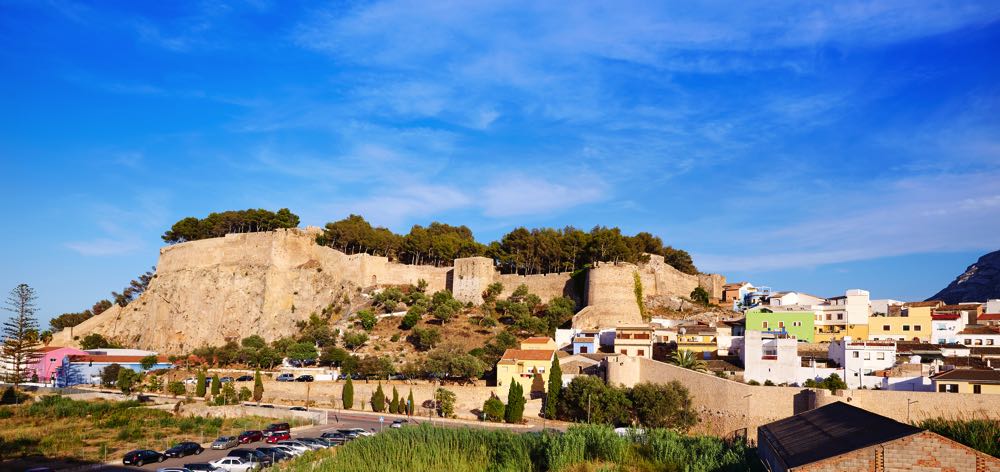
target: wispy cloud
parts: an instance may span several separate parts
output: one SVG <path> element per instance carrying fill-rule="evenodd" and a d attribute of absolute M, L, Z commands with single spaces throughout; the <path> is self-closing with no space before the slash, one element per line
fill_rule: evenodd
<path fill-rule="evenodd" d="M 135 197 L 133 206 L 127 207 L 106 203 L 93 203 L 84 207 L 93 217 L 93 225 L 89 230 L 101 234 L 91 239 L 71 241 L 64 243 L 65 247 L 84 256 L 117 256 L 131 254 L 147 248 L 145 235 L 150 231 L 161 231 L 168 221 L 166 203 L 168 198 L 165 193 L 152 191 Z"/>
<path fill-rule="evenodd" d="M 591 176 L 574 176 L 566 175 L 565 183 L 555 182 L 542 178 L 518 174 L 511 174 L 498 177 L 483 189 L 482 205 L 485 216 L 501 218 L 516 216 L 541 216 L 557 213 L 571 208 L 596 202 L 607 197 L 607 186 L 601 179 Z"/>

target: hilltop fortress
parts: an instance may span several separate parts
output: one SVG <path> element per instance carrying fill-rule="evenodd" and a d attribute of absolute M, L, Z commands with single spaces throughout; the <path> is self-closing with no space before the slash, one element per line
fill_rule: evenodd
<path fill-rule="evenodd" d="M 676 270 L 654 254 L 645 264 L 603 263 L 574 277 L 569 272 L 534 275 L 499 274 L 490 258 L 478 257 L 455 259 L 453 267 L 398 264 L 383 257 L 364 254 L 349 255 L 315 243 L 319 228 L 307 228 L 236 234 L 162 247 L 155 276 L 142 296 L 125 307 L 116 306 L 76 326 L 55 334 L 54 345 L 74 345 L 87 334 L 96 333 L 134 347 L 179 354 L 203 345 L 215 345 L 257 334 L 269 341 L 296 333 L 295 322 L 334 306 L 345 308 L 358 289 L 382 285 L 416 284 L 421 278 L 428 283 L 428 292 L 450 289 L 461 302 L 480 304 L 485 287 L 494 282 L 503 283 L 505 297 L 522 284 L 545 301 L 562 295 L 573 297 L 582 308 L 572 320 L 575 327 L 594 328 L 641 322 L 638 293 L 648 300 L 665 296 L 688 296 L 695 287 L 702 286 L 715 298 L 720 297 L 725 278 L 714 274 L 689 275 Z"/>

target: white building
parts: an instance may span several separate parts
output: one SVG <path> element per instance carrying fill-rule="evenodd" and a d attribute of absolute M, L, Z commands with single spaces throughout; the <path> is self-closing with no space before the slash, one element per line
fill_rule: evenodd
<path fill-rule="evenodd" d="M 801 366 L 801 358 L 797 352 L 798 341 L 793 337 L 757 331 L 746 331 L 744 339 L 744 345 L 740 355 L 744 363 L 744 380 L 762 383 L 768 380 L 776 384 L 786 383 L 791 384 L 799 383 L 798 370 Z"/>
<path fill-rule="evenodd" d="M 877 371 L 892 368 L 896 362 L 896 343 L 889 341 L 873 341 L 853 340 L 849 337 L 845 337 L 841 340 L 836 340 L 830 343 L 828 354 L 830 359 L 840 365 L 843 372 L 842 376 L 850 389 L 865 387 L 872 388 L 877 386 L 881 387 L 882 381 L 880 377 L 873 375 Z"/>
<path fill-rule="evenodd" d="M 1000 329 L 991 326 L 975 325 L 968 325 L 956 335 L 959 343 L 969 346 L 1000 346 Z"/>
<path fill-rule="evenodd" d="M 959 332 L 963 331 L 967 323 L 967 319 L 959 314 L 932 314 L 932 321 L 931 344 L 945 344 L 960 343 L 961 341 L 958 336 Z"/>
<path fill-rule="evenodd" d="M 890 306 L 902 306 L 906 302 L 892 299 L 875 299 L 870 301 L 872 315 L 876 313 L 883 315 L 888 315 Z"/>
<path fill-rule="evenodd" d="M 991 299 L 986 302 L 984 309 L 984 313 L 1000 313 L 1000 299 Z"/>
<path fill-rule="evenodd" d="M 775 292 L 770 296 L 769 305 L 774 306 L 799 305 L 817 305 L 825 302 L 825 299 L 800 292 Z"/>
<path fill-rule="evenodd" d="M 572 351 L 573 355 L 584 354 L 590 354 L 599 352 L 600 343 L 599 342 L 599 334 L 596 330 L 591 332 L 582 332 L 572 339 Z"/>

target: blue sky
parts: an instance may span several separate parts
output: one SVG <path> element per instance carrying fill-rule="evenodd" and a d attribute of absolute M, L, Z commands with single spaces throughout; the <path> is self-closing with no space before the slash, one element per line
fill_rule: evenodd
<path fill-rule="evenodd" d="M 481 241 L 490 240 L 516 226 L 617 225 L 629 232 L 647 230 L 692 253 L 699 268 L 779 288 L 834 295 L 848 288 L 868 288 L 875 296 L 923 300 L 1000 242 L 1000 5 L 996 2 L 769 2 L 768 6 L 735 6 L 730 2 L 495 2 L 401 1 L 327 4 L 303 2 L 45 2 L 0 0 L 0 205 L 8 216 L 0 237 L 0 288 L 26 282 L 38 288 L 42 318 L 87 307 L 156 262 L 161 233 L 176 219 L 226 209 L 290 207 L 312 226 L 357 213 L 400 232 L 433 220 L 469 225 Z"/>

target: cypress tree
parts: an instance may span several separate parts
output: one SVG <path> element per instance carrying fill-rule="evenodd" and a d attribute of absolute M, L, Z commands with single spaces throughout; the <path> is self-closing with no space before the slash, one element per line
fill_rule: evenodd
<path fill-rule="evenodd" d="M 389 412 L 393 414 L 401 413 L 398 393 L 396 387 L 393 387 L 392 398 L 389 408 Z"/>
<path fill-rule="evenodd" d="M 206 378 L 204 370 L 198 372 L 197 378 L 196 391 L 196 396 L 204 399 L 206 392 Z"/>
<path fill-rule="evenodd" d="M 212 378 L 211 393 L 213 397 L 218 396 L 220 393 L 221 387 L 221 383 L 218 374 L 214 374 Z"/>
<path fill-rule="evenodd" d="M 522 419 L 525 402 L 523 391 L 523 388 L 520 383 L 515 381 L 510 386 L 506 410 L 505 411 L 505 421 L 508 423 L 520 423 Z"/>
<path fill-rule="evenodd" d="M 261 401 L 263 394 L 263 386 L 261 374 L 258 368 L 255 373 L 254 387 L 252 395 L 253 400 L 258 403 Z"/>
<path fill-rule="evenodd" d="M 407 404 L 406 415 L 413 416 L 415 409 L 415 403 L 412 391 L 412 388 L 411 388 L 408 395 Z"/>
<path fill-rule="evenodd" d="M 380 383 L 379 383 L 376 391 L 373 395 L 371 399 L 372 411 L 377 412 L 383 412 L 385 409 L 385 395 Z"/>
<path fill-rule="evenodd" d="M 342 390 L 342 400 L 344 409 L 349 410 L 353 408 L 354 402 L 354 392 L 352 380 L 349 376 Z"/>
<path fill-rule="evenodd" d="M 556 415 L 558 399 L 562 388 L 562 374 L 558 356 L 554 356 L 549 373 L 549 377 L 544 408 L 544 416 L 550 419 L 554 419 Z"/>

